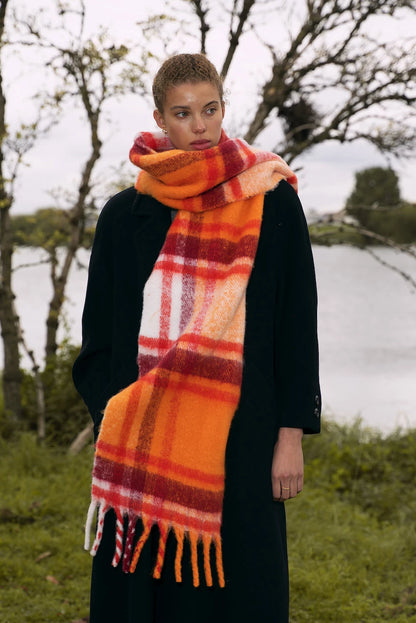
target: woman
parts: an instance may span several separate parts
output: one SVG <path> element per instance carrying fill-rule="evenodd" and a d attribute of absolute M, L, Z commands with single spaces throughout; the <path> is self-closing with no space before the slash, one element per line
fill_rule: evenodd
<path fill-rule="evenodd" d="M 90 410 L 98 436 L 87 534 L 96 506 L 98 511 L 91 590 L 91 623 L 115 622 L 202 623 L 210 621 L 279 623 L 288 621 L 288 577 L 284 501 L 297 495 L 303 488 L 302 434 L 319 432 L 320 402 L 316 324 L 316 289 L 313 262 L 305 219 L 295 190 L 297 178 L 277 155 L 252 149 L 244 141 L 228 138 L 221 127 L 225 110 L 221 80 L 212 64 L 201 54 L 181 54 L 165 61 L 154 79 L 155 120 L 163 134 L 141 133 L 130 152 L 130 158 L 141 170 L 135 186 L 111 198 L 100 215 L 91 257 L 83 323 L 83 345 L 74 367 L 74 382 Z"/>

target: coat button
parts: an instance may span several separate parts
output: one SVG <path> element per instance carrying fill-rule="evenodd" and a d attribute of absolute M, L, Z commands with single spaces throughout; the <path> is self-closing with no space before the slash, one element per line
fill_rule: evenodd
<path fill-rule="evenodd" d="M 315 395 L 315 403 L 318 407 L 320 403 L 320 401 L 319 396 L 317 395 Z"/>
<path fill-rule="evenodd" d="M 319 417 L 319 410 L 320 409 L 316 408 L 314 410 L 314 415 L 317 417 Z"/>

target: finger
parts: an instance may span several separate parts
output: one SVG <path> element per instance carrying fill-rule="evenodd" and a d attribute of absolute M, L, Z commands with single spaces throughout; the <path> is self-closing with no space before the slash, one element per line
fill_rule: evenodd
<path fill-rule="evenodd" d="M 286 500 L 290 498 L 291 489 L 290 484 L 289 482 L 286 483 L 282 482 L 281 485 L 281 496 L 282 500 Z"/>
<path fill-rule="evenodd" d="M 294 477 L 296 478 L 291 479 L 287 486 L 289 487 L 289 498 L 295 498 L 302 490 L 303 483 L 303 479 L 302 478 L 298 478 Z"/>

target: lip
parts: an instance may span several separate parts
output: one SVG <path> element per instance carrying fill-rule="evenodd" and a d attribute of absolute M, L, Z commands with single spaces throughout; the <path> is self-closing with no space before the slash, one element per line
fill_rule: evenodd
<path fill-rule="evenodd" d="M 193 142 L 192 141 L 191 146 L 196 150 L 203 150 L 209 148 L 211 145 L 211 141 L 209 140 L 198 140 Z"/>

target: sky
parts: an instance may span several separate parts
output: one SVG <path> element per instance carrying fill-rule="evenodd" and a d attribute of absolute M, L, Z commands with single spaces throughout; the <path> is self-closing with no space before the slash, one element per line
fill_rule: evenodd
<path fill-rule="evenodd" d="M 61 121 L 46 138 L 40 140 L 28 156 L 27 165 L 21 171 L 16 188 L 16 199 L 13 213 L 27 213 L 52 204 L 50 190 L 59 187 L 70 191 L 77 185 L 81 168 L 87 153 L 86 129 L 80 111 L 71 110 L 64 115 Z M 299 181 L 299 194 L 307 214 L 313 211 L 321 213 L 335 212 L 341 209 L 353 188 L 355 172 L 371 166 L 389 166 L 385 158 L 364 140 L 346 145 L 328 142 L 315 148 L 294 162 Z M 108 113 L 112 125 L 105 125 L 103 158 L 99 168 L 104 180 L 109 169 L 116 170 L 127 161 L 129 149 L 138 131 L 156 129 L 152 116 L 152 106 L 138 97 L 129 96 L 113 103 Z M 226 86 L 229 92 L 224 128 L 236 129 L 236 119 L 249 118 L 255 95 L 247 80 L 254 76 L 264 81 L 269 77 L 268 55 L 253 34 L 249 33 Z M 129 43 L 137 37 L 136 21 L 145 19 L 149 12 L 163 8 L 167 4 L 161 0 L 146 2 L 131 0 L 86 0 L 86 32 L 96 32 L 100 26 L 106 27 L 116 43 Z M 6 76 L 4 86 L 8 94 L 10 122 L 25 121 L 31 105 L 30 94 L 43 84 L 38 60 L 28 48 L 5 59 L 3 65 Z M 399 177 L 401 193 L 404 199 L 416 202 L 416 156 L 414 160 L 391 162 Z M 219 26 L 208 40 L 208 57 L 220 68 L 225 53 L 224 39 L 225 33 Z M 286 36 L 285 24 L 267 19 L 262 27 L 264 36 L 272 42 Z M 394 35 L 409 36 L 416 32 L 416 20 L 401 22 L 395 24 Z M 295 20 L 300 16 L 302 0 L 292 0 L 293 14 L 290 19 Z M 263 148 L 272 148 L 265 131 L 257 144 Z M 133 184 L 137 170 L 127 164 L 127 172 Z M 36 8 L 51 6 L 53 0 L 38 0 Z M 28 0 L 13 0 L 16 7 L 32 6 Z M 190 40 L 189 51 L 197 51 L 197 39 L 193 45 Z"/>

